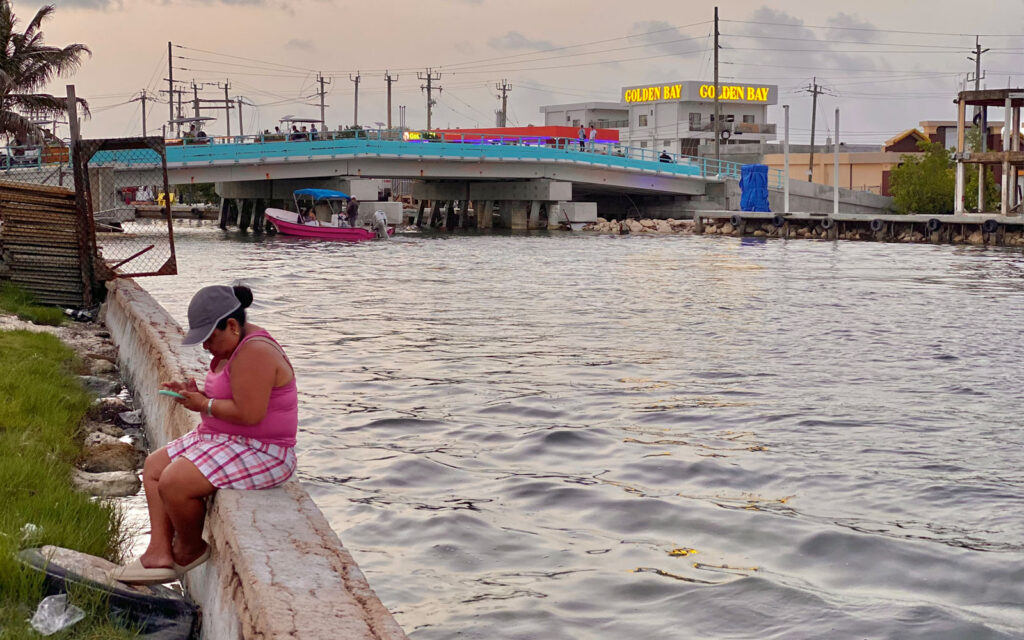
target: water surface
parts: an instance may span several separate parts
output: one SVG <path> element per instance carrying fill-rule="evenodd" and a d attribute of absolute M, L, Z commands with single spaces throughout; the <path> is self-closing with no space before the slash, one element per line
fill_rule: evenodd
<path fill-rule="evenodd" d="M 283 341 L 298 371 L 300 394 L 300 478 L 380 595 L 412 638 L 595 638 L 1024 638 L 1024 452 L 1019 400 L 1023 393 L 1024 253 L 1012 249 L 695 237 L 599 237 L 563 234 L 414 237 L 358 245 L 242 235 L 183 225 L 176 228 L 180 276 L 139 280 L 180 320 L 198 286 L 242 280 L 256 291 L 251 317 Z"/>

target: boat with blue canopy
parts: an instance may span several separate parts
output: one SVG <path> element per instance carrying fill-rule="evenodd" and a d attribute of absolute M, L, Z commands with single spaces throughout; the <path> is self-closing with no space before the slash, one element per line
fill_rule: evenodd
<path fill-rule="evenodd" d="M 346 210 L 352 198 L 347 194 L 336 190 L 316 188 L 303 188 L 293 192 L 295 211 L 273 208 L 266 208 L 265 216 L 282 235 L 349 241 L 360 241 L 376 239 L 386 239 L 394 233 L 394 228 L 388 225 L 386 215 L 380 211 L 374 211 L 372 215 L 365 215 L 359 210 L 352 220 L 346 216 Z"/>

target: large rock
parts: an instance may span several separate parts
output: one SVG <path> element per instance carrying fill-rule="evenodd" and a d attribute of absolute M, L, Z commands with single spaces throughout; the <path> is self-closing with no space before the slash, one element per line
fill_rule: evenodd
<path fill-rule="evenodd" d="M 100 376 L 106 374 L 116 374 L 117 370 L 116 365 L 108 360 L 99 358 L 101 359 L 94 359 L 89 362 L 89 372 L 95 376 Z"/>
<path fill-rule="evenodd" d="M 117 441 L 113 443 L 107 442 L 84 447 L 77 466 L 85 472 L 99 473 L 117 471 L 132 471 L 141 467 L 145 459 L 145 455 L 134 446 L 130 444 Z"/>
<path fill-rule="evenodd" d="M 85 437 L 83 446 L 87 448 L 105 444 L 121 444 L 120 440 L 116 437 L 107 434 L 100 431 L 95 431 L 90 433 Z"/>
<path fill-rule="evenodd" d="M 673 230 L 671 225 L 668 221 L 664 220 L 658 220 L 656 223 L 656 231 L 660 233 L 672 233 Z"/>
<path fill-rule="evenodd" d="M 734 226 L 730 222 L 726 222 L 721 228 L 721 233 L 725 235 L 732 234 L 735 230 Z"/>
<path fill-rule="evenodd" d="M 967 239 L 967 243 L 974 245 L 981 245 L 985 242 L 983 232 L 979 230 L 970 234 Z"/>
<path fill-rule="evenodd" d="M 75 468 L 72 473 L 72 485 L 78 490 L 94 496 L 107 497 L 123 497 L 137 494 L 141 486 L 141 479 L 135 471 L 120 471 L 100 473 L 92 473 L 83 471 Z"/>
<path fill-rule="evenodd" d="M 103 377 L 88 375 L 90 376 L 78 376 L 84 388 L 90 393 L 96 396 L 108 396 L 117 392 L 121 385 L 119 381 Z"/>
<path fill-rule="evenodd" d="M 88 416 L 94 420 L 100 422 L 109 422 L 114 420 L 119 413 L 130 410 L 128 403 L 124 399 L 117 397 L 104 397 L 95 401 L 88 411 Z"/>
<path fill-rule="evenodd" d="M 81 425 L 81 430 L 87 434 L 98 432 L 111 436 L 115 439 L 119 438 L 125 435 L 124 429 L 114 424 L 99 422 L 86 419 Z"/>

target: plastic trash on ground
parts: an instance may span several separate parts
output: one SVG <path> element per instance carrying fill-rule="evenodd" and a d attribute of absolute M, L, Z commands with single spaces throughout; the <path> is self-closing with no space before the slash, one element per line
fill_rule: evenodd
<path fill-rule="evenodd" d="M 41 535 L 42 533 L 42 528 L 32 523 L 25 523 L 20 531 L 22 536 L 22 541 L 28 541 Z"/>
<path fill-rule="evenodd" d="M 33 629 L 45 636 L 51 635 L 57 632 L 68 628 L 85 618 L 85 611 L 73 605 L 69 605 L 67 601 L 67 594 L 46 596 L 40 603 L 30 622 Z"/>

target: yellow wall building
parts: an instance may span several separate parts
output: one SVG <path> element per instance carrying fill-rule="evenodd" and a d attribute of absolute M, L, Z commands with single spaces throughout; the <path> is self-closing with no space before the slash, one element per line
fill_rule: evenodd
<path fill-rule="evenodd" d="M 869 192 L 889 196 L 889 172 L 901 163 L 905 155 L 918 155 L 917 142 L 929 139 L 917 129 L 909 129 L 889 140 L 878 151 L 862 151 L 844 152 L 840 145 L 838 180 L 840 187 Z M 812 182 L 828 185 L 835 185 L 834 147 L 820 150 L 815 148 Z M 790 153 L 790 179 L 807 181 L 810 152 Z M 774 169 L 785 170 L 784 153 L 773 153 L 764 155 L 763 163 Z"/>

